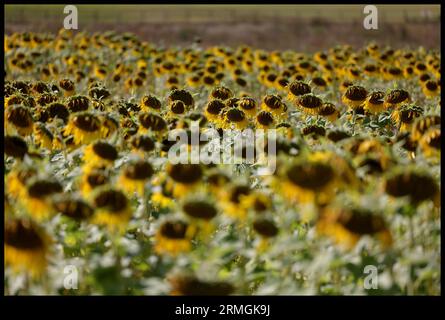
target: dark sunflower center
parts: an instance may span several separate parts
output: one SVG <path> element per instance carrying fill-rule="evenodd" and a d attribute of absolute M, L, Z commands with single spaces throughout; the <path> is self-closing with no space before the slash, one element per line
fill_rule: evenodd
<path fill-rule="evenodd" d="M 226 115 L 228 120 L 232 122 L 240 122 L 244 120 L 245 118 L 245 114 L 240 110 L 235 108 L 231 108 L 233 109 L 228 110 Z"/>
<path fill-rule="evenodd" d="M 92 207 L 88 204 L 81 200 L 66 199 L 60 200 L 55 202 L 54 205 L 55 209 L 60 212 L 64 215 L 72 218 L 78 220 L 85 219 L 93 215 L 94 211 Z"/>
<path fill-rule="evenodd" d="M 26 107 L 18 106 L 17 106 L 11 110 L 8 114 L 7 118 L 9 122 L 13 123 L 15 126 L 25 128 L 31 125 L 32 123 L 32 119 L 31 115 L 29 111 Z"/>
<path fill-rule="evenodd" d="M 76 117 L 75 115 L 73 122 L 76 127 L 84 131 L 90 132 L 94 132 L 100 129 L 100 122 L 95 116 L 91 115 L 77 115 Z"/>
<path fill-rule="evenodd" d="M 426 88 L 430 91 L 435 91 L 438 87 L 437 83 L 434 81 L 427 81 L 425 87 L 426 85 Z"/>
<path fill-rule="evenodd" d="M 271 109 L 279 109 L 282 103 L 280 99 L 277 96 L 273 95 L 268 95 L 264 98 L 264 102 L 268 108 L 269 107 Z"/>
<path fill-rule="evenodd" d="M 155 146 L 155 144 L 153 140 L 150 137 L 146 136 L 136 136 L 136 137 L 132 139 L 132 145 L 134 148 L 141 149 L 147 152 L 154 150 Z"/>
<path fill-rule="evenodd" d="M 271 125 L 274 121 L 272 114 L 266 111 L 263 111 L 259 113 L 257 117 L 257 121 L 262 125 L 267 126 Z"/>
<path fill-rule="evenodd" d="M 441 148 L 441 135 L 440 131 L 436 133 L 435 133 L 431 136 L 428 137 L 427 142 L 430 147 L 440 150 Z"/>
<path fill-rule="evenodd" d="M 154 131 L 161 131 L 167 128 L 167 124 L 164 119 L 160 116 L 150 113 L 144 113 L 139 116 L 139 119 L 142 126 L 148 129 L 150 129 Z"/>
<path fill-rule="evenodd" d="M 21 138 L 17 136 L 5 136 L 4 139 L 4 153 L 9 156 L 19 158 L 23 158 L 26 153 L 28 152 L 28 148 L 26 142 Z"/>
<path fill-rule="evenodd" d="M 311 89 L 309 85 L 305 83 L 300 81 L 295 81 L 297 82 L 293 82 L 289 85 L 289 89 L 292 94 L 296 96 L 298 96 L 310 93 L 311 91 Z"/>
<path fill-rule="evenodd" d="M 104 185 L 107 181 L 108 180 L 106 176 L 103 173 L 99 172 L 91 172 L 87 177 L 87 181 L 90 186 L 95 187 L 102 185 Z"/>
<path fill-rule="evenodd" d="M 195 218 L 199 218 L 208 220 L 211 219 L 217 215 L 217 211 L 215 207 L 209 203 L 201 201 L 194 201 L 192 202 L 188 202 L 183 205 L 183 209 L 186 214 L 190 216 Z"/>
<path fill-rule="evenodd" d="M 176 114 L 181 114 L 185 112 L 185 106 L 183 102 L 178 100 L 172 103 L 170 109 L 171 107 L 171 111 Z"/>
<path fill-rule="evenodd" d="M 107 190 L 109 191 L 104 191 L 99 194 L 94 200 L 95 205 L 100 208 L 105 208 L 113 213 L 117 213 L 122 210 L 126 208 L 128 201 L 126 197 L 122 192 L 114 190 Z"/>
<path fill-rule="evenodd" d="M 395 197 L 399 197 L 410 196 L 412 201 L 415 203 L 418 203 L 433 197 L 437 191 L 437 186 L 433 179 L 427 176 L 420 175 L 415 173 L 411 173 L 407 173 L 399 174 L 393 177 L 386 180 L 385 188 L 387 193 Z"/>
<path fill-rule="evenodd" d="M 92 147 L 95 154 L 104 159 L 113 161 L 117 159 L 118 157 L 118 153 L 115 147 L 105 142 L 96 142 Z"/>
<path fill-rule="evenodd" d="M 336 130 L 329 132 L 327 136 L 328 138 L 329 139 L 334 142 L 337 142 L 341 140 L 349 138 L 350 136 L 348 133 L 340 130 Z"/>
<path fill-rule="evenodd" d="M 370 95 L 369 100 L 369 102 L 372 104 L 379 105 L 377 104 L 381 104 L 385 101 L 383 101 L 384 95 L 382 92 L 374 92 Z"/>
<path fill-rule="evenodd" d="M 367 93 L 366 89 L 360 86 L 349 86 L 347 89 L 345 94 L 346 98 L 347 98 L 352 101 L 362 101 L 366 99 Z"/>
<path fill-rule="evenodd" d="M 216 115 L 218 114 L 223 110 L 225 106 L 223 102 L 219 100 L 213 100 L 208 103 L 207 108 L 206 110 L 211 114 Z"/>
<path fill-rule="evenodd" d="M 193 98 L 191 94 L 185 90 L 182 90 L 176 89 L 174 90 L 173 90 L 169 97 L 169 99 L 171 102 L 177 100 L 183 101 L 185 105 L 190 106 L 194 104 L 194 102 Z"/>
<path fill-rule="evenodd" d="M 275 224 L 271 221 L 267 219 L 258 219 L 254 221 L 253 226 L 254 230 L 261 235 L 265 237 L 273 237 L 277 235 L 278 231 L 278 229 Z"/>
<path fill-rule="evenodd" d="M 16 248 L 26 250 L 34 250 L 38 249 L 43 248 L 44 244 L 43 240 L 33 225 L 27 222 L 20 220 L 13 220 L 5 223 L 4 236 L 4 240 L 5 244 L 9 245 Z"/>
<path fill-rule="evenodd" d="M 353 210 L 350 212 L 342 213 L 339 219 L 339 223 L 343 225 L 346 229 L 354 233 L 361 235 L 372 235 L 379 232 L 385 230 L 385 225 L 384 221 L 381 217 L 373 215 L 369 213 L 362 212 L 357 210 Z"/>
<path fill-rule="evenodd" d="M 61 184 L 55 181 L 51 181 L 39 180 L 31 184 L 28 188 L 28 193 L 30 197 L 37 198 L 42 198 L 50 195 L 55 193 L 62 192 L 63 188 Z"/>
<path fill-rule="evenodd" d="M 72 97 L 68 102 L 68 107 L 71 112 L 75 112 L 86 111 L 89 107 L 89 101 L 88 97 L 82 96 L 75 96 L 77 97 Z"/>
<path fill-rule="evenodd" d="M 145 96 L 142 101 L 143 105 L 150 108 L 159 110 L 160 108 L 161 110 L 161 103 L 156 97 L 149 95 L 150 96 Z"/>
<path fill-rule="evenodd" d="M 230 198 L 230 201 L 237 204 L 240 203 L 241 197 L 242 196 L 246 196 L 250 194 L 251 192 L 250 188 L 249 187 L 244 185 L 239 185 L 241 186 L 235 186 L 232 190 Z"/>
<path fill-rule="evenodd" d="M 320 110 L 319 110 L 318 114 L 322 116 L 328 116 L 334 114 L 336 111 L 336 109 L 334 105 L 332 104 L 324 104 Z"/>
<path fill-rule="evenodd" d="M 218 99 L 224 100 L 228 99 L 232 95 L 229 89 L 225 88 L 216 88 L 212 91 L 211 95 L 213 98 Z"/>
<path fill-rule="evenodd" d="M 397 104 L 402 102 L 408 99 L 409 98 L 409 94 L 407 91 L 398 89 L 396 90 L 391 91 L 387 97 L 387 102 L 391 103 L 392 104 Z"/>
<path fill-rule="evenodd" d="M 148 178 L 152 176 L 154 172 L 152 167 L 150 163 L 143 161 L 141 161 L 130 165 L 126 168 L 124 173 L 126 177 L 135 180 L 143 180 Z"/>
<path fill-rule="evenodd" d="M 305 94 L 305 95 L 299 97 L 298 100 L 299 105 L 303 107 L 303 108 L 310 109 L 318 108 L 322 106 L 322 100 L 316 96 L 314 95 L 309 94 Z"/>
<path fill-rule="evenodd" d="M 160 231 L 161 235 L 167 238 L 172 239 L 185 239 L 188 225 L 184 222 L 180 221 L 176 221 L 172 222 L 165 222 L 165 223 L 161 225 Z"/>
<path fill-rule="evenodd" d="M 66 122 L 68 118 L 70 113 L 66 106 L 60 103 L 54 102 L 55 103 L 51 103 L 46 109 L 50 118 L 59 118 Z"/>
<path fill-rule="evenodd" d="M 202 170 L 201 166 L 194 164 L 175 164 L 177 165 L 172 165 L 169 169 L 169 174 L 171 178 L 177 182 L 182 183 L 188 184 L 196 182 L 201 178 L 203 173 Z"/>
<path fill-rule="evenodd" d="M 334 173 L 333 169 L 329 166 L 319 163 L 313 164 L 297 164 L 292 166 L 287 172 L 287 176 L 291 182 L 306 189 L 317 190 L 327 185 L 334 177 Z"/>

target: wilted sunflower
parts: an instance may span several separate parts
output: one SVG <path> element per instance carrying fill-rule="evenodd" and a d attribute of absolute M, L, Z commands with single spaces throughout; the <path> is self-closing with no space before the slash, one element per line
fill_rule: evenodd
<path fill-rule="evenodd" d="M 323 210 L 322 213 L 317 222 L 316 228 L 318 233 L 331 237 L 334 241 L 347 249 L 353 249 L 362 236 L 368 236 L 377 237 L 385 249 L 392 244 L 392 236 L 382 216 L 364 208 L 353 208 L 328 208 Z"/>
<path fill-rule="evenodd" d="M 320 98 L 315 95 L 309 93 L 309 94 L 300 95 L 296 100 L 296 105 L 303 113 L 312 115 L 316 115 L 322 107 L 323 106 L 323 102 Z"/>
<path fill-rule="evenodd" d="M 23 159 L 24 157 L 28 152 L 28 148 L 27 144 L 25 140 L 19 136 L 15 136 L 5 135 L 4 138 L 4 153 L 8 156 L 20 159 Z"/>
<path fill-rule="evenodd" d="M 288 85 L 288 91 L 289 89 L 288 95 L 288 99 L 293 102 L 297 102 L 297 98 L 303 95 L 311 93 L 311 89 L 309 85 L 306 83 L 302 81 L 297 80 L 292 82 Z"/>
<path fill-rule="evenodd" d="M 54 195 L 63 191 L 63 187 L 58 181 L 51 179 L 45 179 L 34 177 L 29 179 L 27 185 L 27 192 L 21 200 L 25 206 L 28 214 L 32 216 L 37 220 L 41 221 L 50 218 L 53 213 L 54 215 L 54 209 L 51 202 L 51 197 Z"/>
<path fill-rule="evenodd" d="M 109 172 L 102 168 L 94 168 L 83 173 L 81 183 L 80 189 L 84 197 L 90 197 L 91 195 L 91 191 L 97 187 L 102 186 L 108 183 L 109 181 Z"/>
<path fill-rule="evenodd" d="M 350 108 L 354 110 L 363 105 L 366 99 L 368 94 L 367 90 L 364 87 L 353 85 L 349 86 L 348 86 L 345 92 L 342 97 L 342 101 Z"/>
<path fill-rule="evenodd" d="M 73 113 L 76 112 L 86 111 L 88 110 L 90 105 L 90 101 L 88 97 L 86 96 L 76 95 L 78 96 L 73 96 L 68 99 L 67 104 L 68 110 Z"/>
<path fill-rule="evenodd" d="M 147 113 L 140 113 L 139 115 L 140 129 L 141 133 L 145 133 L 151 131 L 157 134 L 161 134 L 167 130 L 167 122 L 160 116 L 154 113 L 150 112 L 145 112 Z"/>
<path fill-rule="evenodd" d="M 23 199 L 27 194 L 27 183 L 30 178 L 37 175 L 37 170 L 32 167 L 24 166 L 26 167 L 19 167 L 15 169 L 8 173 L 6 177 L 6 188 L 8 195 L 15 199 Z"/>
<path fill-rule="evenodd" d="M 155 251 L 160 254 L 167 254 L 175 256 L 182 252 L 186 252 L 191 250 L 191 240 L 194 236 L 195 230 L 187 222 L 180 220 L 175 219 L 171 219 L 163 222 L 159 227 L 155 237 Z"/>
<path fill-rule="evenodd" d="M 319 110 L 318 109 L 317 115 L 324 117 L 330 121 L 333 122 L 338 119 L 340 113 L 339 112 L 333 103 L 325 102 Z"/>
<path fill-rule="evenodd" d="M 233 218 L 238 219 L 242 221 L 246 219 L 247 213 L 247 208 L 246 203 L 248 203 L 248 197 L 252 191 L 248 185 L 244 184 L 232 184 L 228 190 L 224 190 L 221 204 L 224 210 L 224 213 Z"/>
<path fill-rule="evenodd" d="M 253 98 L 249 97 L 244 97 L 240 98 L 237 104 L 238 106 L 244 113 L 247 117 L 251 117 L 251 118 L 255 117 L 255 116 L 257 112 L 257 103 Z"/>
<path fill-rule="evenodd" d="M 110 231 L 115 232 L 115 231 L 122 232 L 124 231 L 132 215 L 132 209 L 129 201 L 123 192 L 119 190 L 107 187 L 98 190 L 93 199 L 93 204 L 95 208 L 95 213 L 91 222 L 106 226 Z"/>
<path fill-rule="evenodd" d="M 264 97 L 262 101 L 261 106 L 262 109 L 271 113 L 275 116 L 278 117 L 282 117 L 283 113 L 287 111 L 287 107 L 286 106 L 282 101 L 280 96 L 270 94 L 265 96 Z"/>
<path fill-rule="evenodd" d="M 208 120 L 215 123 L 218 123 L 220 119 L 220 115 L 221 115 L 223 110 L 226 106 L 222 100 L 216 99 L 214 99 L 209 101 L 205 107 L 205 115 Z"/>
<path fill-rule="evenodd" d="M 61 81 L 60 79 L 59 85 L 63 90 L 66 97 L 72 96 L 73 95 L 75 90 L 75 86 L 74 82 L 68 79 L 62 79 Z"/>
<path fill-rule="evenodd" d="M 198 296 L 224 296 L 229 295 L 234 292 L 234 287 L 230 283 L 221 281 L 205 281 L 201 280 L 194 276 L 190 275 L 173 275 L 168 277 L 168 280 L 172 288 L 171 295 Z"/>
<path fill-rule="evenodd" d="M 439 190 L 437 183 L 432 177 L 427 174 L 425 174 L 411 170 L 401 169 L 400 172 L 396 171 L 388 175 L 385 181 L 385 189 L 386 193 L 393 197 L 408 197 L 411 203 L 415 206 L 426 200 L 434 198 Z"/>
<path fill-rule="evenodd" d="M 34 136 L 36 143 L 40 148 L 44 148 L 50 150 L 52 149 L 53 145 L 53 141 L 54 137 L 50 130 L 42 123 L 37 121 L 34 125 Z"/>
<path fill-rule="evenodd" d="M 33 277 L 38 277 L 42 275 L 45 270 L 48 263 L 48 255 L 51 242 L 49 236 L 40 229 L 36 224 L 29 220 L 21 219 L 6 219 L 4 227 L 4 259 L 5 267 L 10 267 L 17 272 L 26 272 Z"/>
<path fill-rule="evenodd" d="M 397 107 L 405 103 L 409 103 L 411 99 L 410 94 L 406 91 L 402 89 L 395 89 L 390 92 L 385 98 L 385 108 L 388 108 Z"/>
<path fill-rule="evenodd" d="M 415 120 L 421 116 L 423 112 L 422 108 L 412 105 L 402 105 L 397 108 L 391 115 L 392 120 L 396 122 L 398 127 L 399 131 L 404 132 L 410 130 Z"/>
<path fill-rule="evenodd" d="M 247 117 L 246 117 L 245 113 L 241 109 L 235 108 L 230 108 L 225 112 L 224 117 L 223 127 L 225 128 L 229 128 L 229 129 L 233 127 L 236 129 L 241 130 L 247 127 L 248 123 Z"/>
<path fill-rule="evenodd" d="M 119 179 L 119 183 L 125 191 L 131 194 L 135 192 L 140 196 L 144 196 L 144 190 L 145 184 L 149 178 L 153 175 L 154 171 L 153 168 L 149 162 L 143 160 L 139 160 L 125 166 L 121 171 L 121 174 Z"/>
<path fill-rule="evenodd" d="M 257 128 L 262 129 L 268 129 L 273 127 L 275 122 L 275 120 L 272 113 L 264 110 L 258 113 L 255 119 L 255 123 Z"/>
<path fill-rule="evenodd" d="M 194 100 L 192 96 L 188 91 L 181 89 L 174 89 L 170 94 L 168 98 L 169 103 L 173 102 L 174 101 L 179 100 L 183 102 L 187 108 L 192 108 L 194 105 Z"/>
<path fill-rule="evenodd" d="M 418 119 L 417 120 L 414 124 L 411 131 L 411 136 L 414 141 L 416 141 L 420 140 L 424 133 L 432 127 L 441 124 L 441 117 L 437 115 L 428 115 Z"/>
<path fill-rule="evenodd" d="M 96 115 L 86 112 L 81 113 L 73 114 L 70 118 L 69 122 L 65 128 L 64 132 L 66 136 L 73 135 L 75 144 L 77 145 L 90 143 L 101 138 L 101 123 L 99 118 Z"/>
<path fill-rule="evenodd" d="M 15 130 L 19 135 L 26 136 L 32 134 L 33 130 L 33 120 L 32 115 L 30 111 L 27 107 L 19 105 L 15 105 L 10 107 L 6 109 L 5 124 L 5 133 L 14 133 Z"/>
<path fill-rule="evenodd" d="M 377 114 L 383 111 L 384 111 L 384 101 L 385 93 L 381 91 L 376 91 L 369 94 L 364 105 L 364 110 L 372 114 Z"/>
<path fill-rule="evenodd" d="M 143 154 L 142 155 L 146 153 L 154 150 L 156 146 L 154 141 L 150 136 L 146 135 L 136 135 L 131 138 L 131 145 L 134 149 L 135 151 L 139 151 Z"/>
<path fill-rule="evenodd" d="M 140 103 L 141 105 L 141 110 L 145 112 L 154 111 L 160 111 L 162 106 L 160 100 L 156 97 L 152 95 L 146 95 L 148 96 L 143 96 Z"/>

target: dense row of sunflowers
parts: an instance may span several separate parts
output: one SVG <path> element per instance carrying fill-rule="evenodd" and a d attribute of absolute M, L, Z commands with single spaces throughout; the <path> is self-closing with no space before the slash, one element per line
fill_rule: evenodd
<path fill-rule="evenodd" d="M 328 294 L 359 293 L 438 294 L 440 285 L 440 54 L 422 49 L 394 49 L 373 43 L 356 50 L 349 46 L 339 46 L 312 54 L 290 51 L 267 52 L 244 46 L 236 48 L 214 47 L 161 48 L 130 35 L 107 32 L 90 35 L 62 30 L 57 35 L 28 33 L 5 35 L 4 141 L 5 165 L 5 289 L 7 293 L 206 294 Z M 197 120 L 203 133 L 207 129 L 277 129 L 277 170 L 270 175 L 259 175 L 260 165 L 171 164 L 166 157 L 172 142 L 166 138 L 173 128 L 188 129 Z M 376 265 L 381 273 L 378 290 L 365 291 L 363 287 L 363 266 Z M 64 267 L 73 264 L 80 271 L 77 291 L 63 286 Z"/>

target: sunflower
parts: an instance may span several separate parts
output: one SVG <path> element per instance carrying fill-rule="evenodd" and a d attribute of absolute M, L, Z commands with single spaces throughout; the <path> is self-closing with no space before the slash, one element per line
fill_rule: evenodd
<path fill-rule="evenodd" d="M 203 175 L 203 170 L 201 166 L 197 164 L 172 164 L 168 163 L 166 169 L 166 171 L 170 180 L 174 186 L 173 189 L 173 195 L 177 198 L 183 197 L 186 193 L 190 192 L 196 188 L 201 180 Z"/>
<path fill-rule="evenodd" d="M 4 153 L 8 156 L 20 159 L 23 159 L 24 157 L 28 152 L 28 148 L 27 144 L 25 140 L 19 136 L 12 135 L 12 136 L 8 135 L 4 135 Z"/>
<path fill-rule="evenodd" d="M 364 105 L 364 109 L 368 112 L 373 114 L 377 114 L 383 111 L 384 111 L 384 99 L 385 95 L 384 92 L 380 91 L 376 91 L 369 94 Z"/>
<path fill-rule="evenodd" d="M 354 208 L 328 208 L 323 210 L 321 215 L 317 221 L 316 229 L 319 234 L 331 237 L 334 241 L 347 249 L 353 249 L 362 236 L 367 236 L 376 237 L 381 243 L 384 248 L 389 247 L 392 243 L 392 237 L 383 217 L 365 208 L 352 207 Z"/>
<path fill-rule="evenodd" d="M 288 85 L 288 99 L 293 102 L 297 102 L 297 100 L 300 96 L 311 93 L 311 87 L 306 83 L 302 81 L 296 80 L 295 80 Z"/>
<path fill-rule="evenodd" d="M 275 120 L 272 113 L 264 110 L 258 113 L 255 119 L 255 123 L 257 128 L 262 129 L 268 129 L 274 126 Z"/>
<path fill-rule="evenodd" d="M 306 94 L 299 96 L 296 100 L 296 105 L 303 113 L 307 114 L 316 115 L 322 107 L 323 106 L 323 102 L 320 98 L 313 94 L 308 93 L 310 94 Z"/>
<path fill-rule="evenodd" d="M 396 122 L 398 126 L 400 132 L 404 132 L 410 130 L 410 129 L 417 118 L 418 118 L 422 115 L 423 111 L 423 109 L 419 107 L 411 105 L 404 105 L 400 106 L 393 112 L 391 116 L 392 120 Z"/>
<path fill-rule="evenodd" d="M 240 109 L 241 110 L 242 110 L 247 117 L 251 117 L 251 118 L 255 117 L 255 116 L 257 112 L 257 103 L 253 98 L 249 97 L 243 97 L 241 98 L 240 98 L 237 104 Z"/>
<path fill-rule="evenodd" d="M 226 128 L 233 128 L 233 127 L 239 130 L 241 130 L 247 127 L 248 123 L 248 122 L 247 118 L 245 114 L 241 109 L 235 108 L 229 108 L 224 114 L 224 118 L 223 127 Z"/>
<path fill-rule="evenodd" d="M 222 201 L 221 203 L 224 213 L 228 216 L 232 218 L 237 219 L 242 221 L 246 219 L 248 211 L 247 209 L 248 197 L 252 192 L 252 191 L 248 185 L 240 183 L 230 185 L 229 190 L 224 190 L 222 193 Z"/>
<path fill-rule="evenodd" d="M 53 201 L 53 205 L 55 210 L 65 216 L 78 221 L 85 220 L 91 218 L 94 213 L 94 209 L 84 200 L 68 196 L 64 196 L 57 198 Z"/>
<path fill-rule="evenodd" d="M 195 230 L 186 222 L 182 220 L 175 219 L 171 219 L 163 222 L 159 227 L 155 237 L 155 251 L 160 254 L 167 254 L 175 256 L 182 252 L 186 252 L 191 250 L 191 240 L 194 236 Z"/>
<path fill-rule="evenodd" d="M 194 105 L 194 100 L 191 94 L 187 91 L 183 89 L 175 89 L 169 94 L 168 101 L 170 104 L 174 101 L 179 100 L 183 102 L 188 109 L 193 107 Z"/>
<path fill-rule="evenodd" d="M 68 79 L 62 79 L 61 81 L 60 79 L 59 85 L 63 90 L 66 97 L 72 96 L 73 95 L 75 90 L 75 86 L 74 82 Z"/>
<path fill-rule="evenodd" d="M 406 91 L 402 89 L 395 89 L 390 92 L 385 98 L 385 103 L 384 101 L 385 108 L 388 108 L 400 106 L 400 105 L 405 103 L 409 103 L 411 99 L 410 94 Z"/>
<path fill-rule="evenodd" d="M 397 170 L 397 169 L 388 175 L 384 182 L 384 188 L 386 193 L 391 196 L 396 198 L 403 197 L 408 197 L 411 203 L 415 206 L 426 200 L 433 200 L 439 190 L 439 188 L 435 180 L 430 175 L 412 170 L 403 169 Z"/>
<path fill-rule="evenodd" d="M 25 272 L 36 278 L 41 276 L 44 272 L 48 263 L 48 255 L 51 242 L 49 236 L 45 233 L 32 221 L 23 219 L 9 219 L 5 221 L 4 230 L 4 260 L 5 266 L 11 267 L 15 272 Z"/>
<path fill-rule="evenodd" d="M 411 132 L 411 136 L 414 141 L 416 141 L 420 140 L 424 133 L 434 126 L 442 124 L 441 123 L 441 117 L 437 115 L 427 115 L 416 120 L 416 121 L 412 127 Z"/>
<path fill-rule="evenodd" d="M 85 171 L 82 176 L 80 189 L 84 197 L 91 197 L 91 191 L 97 187 L 106 185 L 109 181 L 109 176 L 108 172 L 103 168 L 92 168 L 91 170 Z"/>
<path fill-rule="evenodd" d="M 440 90 L 439 86 L 437 82 L 433 80 L 427 80 L 422 86 L 422 90 L 426 97 L 430 98 L 438 96 L 440 94 Z"/>
<path fill-rule="evenodd" d="M 208 174 L 206 178 L 207 186 L 208 184 L 208 189 L 215 197 L 220 198 L 224 193 L 224 186 L 228 183 L 230 182 L 230 177 L 223 172 L 218 170 L 213 170 L 208 173 Z"/>
<path fill-rule="evenodd" d="M 108 187 L 98 190 L 93 199 L 93 204 L 96 212 L 92 218 L 92 222 L 97 224 L 106 226 L 111 232 L 123 232 L 132 216 L 132 210 L 128 199 L 122 191 Z"/>
<path fill-rule="evenodd" d="M 318 109 L 317 115 L 324 117 L 330 121 L 333 122 L 338 119 L 340 113 L 339 112 L 333 103 L 325 102 L 319 110 Z"/>
<path fill-rule="evenodd" d="M 26 187 L 26 193 L 24 193 L 24 197 L 19 200 L 23 202 L 28 214 L 32 216 L 39 221 L 45 220 L 49 218 L 54 214 L 54 210 L 52 206 L 51 199 L 52 196 L 63 191 L 63 187 L 58 181 L 51 179 L 43 179 L 36 176 L 28 180 Z"/>
<path fill-rule="evenodd" d="M 27 183 L 29 179 L 37 175 L 37 171 L 35 168 L 26 166 L 27 167 L 21 167 L 21 166 L 8 173 L 6 177 L 6 184 L 8 195 L 15 199 L 22 199 L 26 196 L 27 192 Z"/>
<path fill-rule="evenodd" d="M 286 106 L 282 101 L 280 96 L 270 94 L 265 96 L 264 97 L 261 104 L 261 108 L 265 111 L 269 112 L 273 115 L 280 118 L 287 111 L 287 107 Z"/>
<path fill-rule="evenodd" d="M 354 110 L 362 106 L 364 103 L 366 99 L 368 94 L 367 90 L 363 87 L 354 85 L 350 85 L 352 86 L 348 86 L 345 92 L 342 97 L 342 101 L 350 108 Z"/>
<path fill-rule="evenodd" d="M 144 133 L 151 131 L 157 134 L 162 134 L 168 129 L 167 126 L 167 122 L 160 116 L 154 113 L 150 112 L 146 112 L 144 113 L 140 113 L 139 116 L 140 130 L 143 134 Z"/>
<path fill-rule="evenodd" d="M 90 101 L 88 97 L 86 96 L 76 95 L 78 96 L 73 96 L 68 99 L 67 104 L 68 111 L 73 113 L 76 112 L 86 111 L 88 110 L 90 105 Z"/>
<path fill-rule="evenodd" d="M 101 138 L 101 123 L 99 118 L 95 115 L 87 112 L 73 114 L 70 118 L 69 122 L 65 128 L 64 133 L 66 136 L 73 135 L 74 139 L 74 143 L 77 145 L 86 144 L 90 143 Z"/>
<path fill-rule="evenodd" d="M 336 143 L 343 140 L 350 138 L 351 136 L 350 134 L 342 130 L 332 130 L 327 133 L 327 138 L 333 142 Z"/>
<path fill-rule="evenodd" d="M 205 115 L 208 120 L 212 122 L 218 123 L 220 119 L 219 118 L 222 113 L 223 110 L 226 106 L 222 100 L 218 99 L 214 99 L 209 101 L 205 107 Z"/>
<path fill-rule="evenodd" d="M 53 141 L 54 137 L 50 130 L 42 123 L 37 121 L 34 125 L 34 136 L 37 146 L 50 150 L 52 149 L 53 145 Z"/>
<path fill-rule="evenodd" d="M 16 131 L 19 135 L 26 136 L 32 134 L 33 130 L 33 120 L 32 115 L 30 111 L 27 107 L 19 105 L 15 105 L 10 107 L 6 110 L 5 125 L 6 133 L 11 133 L 9 132 Z"/>
<path fill-rule="evenodd" d="M 229 88 L 221 86 L 213 88 L 209 95 L 209 98 L 212 99 L 218 99 L 222 101 L 225 101 L 230 98 L 233 97 L 233 93 L 232 92 Z"/>
<path fill-rule="evenodd" d="M 139 160 L 129 164 L 122 170 L 119 180 L 119 183 L 122 187 L 127 193 L 131 194 L 135 192 L 140 196 L 144 196 L 144 190 L 145 184 L 149 178 L 153 175 L 154 171 L 153 168 L 149 162 L 143 160 Z"/>
<path fill-rule="evenodd" d="M 191 275 L 181 274 L 172 275 L 167 278 L 172 288 L 171 291 L 171 295 L 196 296 L 224 296 L 229 295 L 233 292 L 235 288 L 230 283 L 222 281 L 205 281 L 201 280 L 196 277 Z"/>
<path fill-rule="evenodd" d="M 141 152 L 143 156 L 146 153 L 153 151 L 156 147 L 155 142 L 150 136 L 146 135 L 135 135 L 131 138 L 130 142 L 131 146 L 132 146 L 133 150 Z"/>
<path fill-rule="evenodd" d="M 304 161 L 300 160 L 290 165 L 285 169 L 281 190 L 284 195 L 292 202 L 312 203 L 321 204 L 325 203 L 330 200 L 335 193 L 336 178 L 336 174 L 333 168 L 328 163 L 324 163 L 320 161 Z"/>
<path fill-rule="evenodd" d="M 426 157 L 435 157 L 440 158 L 441 142 L 441 130 L 439 125 L 432 127 L 427 131 L 425 132 L 419 142 L 422 151 Z"/>
<path fill-rule="evenodd" d="M 102 141 L 98 141 L 94 143 L 87 146 L 84 151 L 84 165 L 85 171 L 88 171 L 95 167 L 108 167 L 112 166 L 114 162 L 118 157 L 119 155 L 117 150 L 114 146 L 107 142 Z"/>

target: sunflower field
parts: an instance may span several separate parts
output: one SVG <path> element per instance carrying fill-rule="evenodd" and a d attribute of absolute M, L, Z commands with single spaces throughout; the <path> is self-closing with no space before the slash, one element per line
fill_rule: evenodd
<path fill-rule="evenodd" d="M 198 42 L 186 47 L 162 47 L 139 39 L 131 33 L 103 32 L 99 33 L 73 32 L 62 29 L 58 34 L 16 33 L 5 35 L 4 138 L 4 289 L 6 295 L 417 295 L 440 295 L 440 136 L 440 52 L 421 48 L 393 48 L 373 42 L 359 48 L 343 44 L 315 52 L 267 51 L 251 47 L 201 46 Z M 249 129 L 275 130 L 276 153 L 265 155 L 274 158 L 277 169 L 266 175 L 260 162 L 235 164 L 171 163 L 167 154 L 174 143 L 167 136 L 174 129 L 190 130 L 191 123 L 198 123 L 200 132 Z M 372 280 L 367 270 L 377 270 Z"/>

